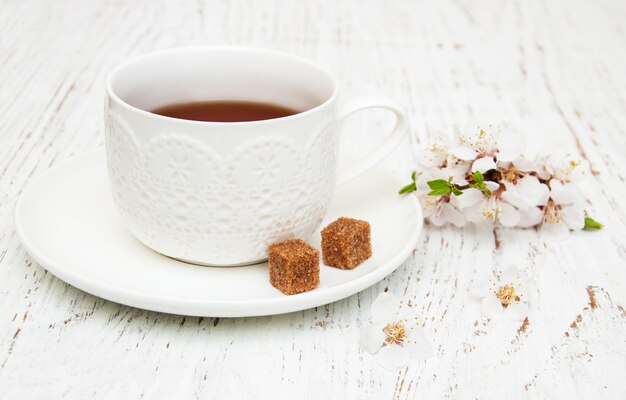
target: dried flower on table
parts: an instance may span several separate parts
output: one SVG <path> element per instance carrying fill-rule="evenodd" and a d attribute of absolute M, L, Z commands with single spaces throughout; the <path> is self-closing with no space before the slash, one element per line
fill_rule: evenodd
<path fill-rule="evenodd" d="M 418 317 L 409 310 L 405 310 L 401 307 L 399 297 L 387 292 L 381 292 L 372 304 L 370 321 L 365 323 L 360 338 L 360 345 L 362 349 L 373 355 L 381 366 L 389 370 L 394 370 L 405 367 L 411 359 L 416 360 L 424 360 L 433 356 L 433 350 L 431 345 L 424 336 L 423 330 L 418 324 Z"/>

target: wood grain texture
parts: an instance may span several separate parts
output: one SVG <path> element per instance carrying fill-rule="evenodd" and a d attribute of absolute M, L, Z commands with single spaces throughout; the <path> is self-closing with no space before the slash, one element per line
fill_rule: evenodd
<path fill-rule="evenodd" d="M 582 1 L 328 1 L 99 1 L 60 0 L 55 2 L 6 0 L 0 3 L 0 395 L 3 399 L 44 398 L 297 398 L 305 399 L 522 398 L 622 398 L 626 387 L 626 211 L 626 73 L 626 3 L 618 0 Z M 16 237 L 13 220 L 14 202 L 29 180 L 58 162 L 103 144 L 102 121 L 104 79 L 108 70 L 125 58 L 157 49 L 188 44 L 236 44 L 280 49 L 319 61 L 340 76 L 344 98 L 368 94 L 389 96 L 404 104 L 412 121 L 412 134 L 421 139 L 478 120 L 507 121 L 532 146 L 568 148 L 589 160 L 596 175 L 586 186 L 595 218 L 606 223 L 606 230 L 596 233 L 580 232 L 561 242 L 544 242 L 534 230 L 495 230 L 484 226 L 437 229 L 427 227 L 415 252 L 397 271 L 374 287 L 347 299 L 316 309 L 275 317 L 235 319 L 188 318 L 144 311 L 104 301 L 68 286 L 31 261 Z M 375 296 L 386 287 L 414 305 L 438 356 L 395 373 L 386 372 L 357 347 L 358 334 Z M 520 265 L 538 279 L 541 297 L 526 326 L 482 319 L 477 307 L 469 301 L 469 292 L 477 277 L 509 263 Z M 348 152 L 358 153 L 373 145 L 389 121 L 383 113 L 350 120 L 342 143 Z M 402 175 L 413 167 L 407 146 L 385 163 Z"/>

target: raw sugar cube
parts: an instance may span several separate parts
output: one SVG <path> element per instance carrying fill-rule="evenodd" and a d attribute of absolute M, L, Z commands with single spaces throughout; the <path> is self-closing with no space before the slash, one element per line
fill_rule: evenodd
<path fill-rule="evenodd" d="M 319 284 L 320 273 L 319 262 L 319 251 L 300 239 L 294 239 L 272 244 L 269 246 L 268 253 L 270 280 L 271 284 L 285 294 L 290 295 L 305 292 L 316 288 Z"/>
<path fill-rule="evenodd" d="M 372 256 L 370 224 L 365 221 L 349 218 L 341 217 L 324 228 L 321 233 L 322 239 L 322 252 L 324 264 L 341 269 L 353 269 Z"/>

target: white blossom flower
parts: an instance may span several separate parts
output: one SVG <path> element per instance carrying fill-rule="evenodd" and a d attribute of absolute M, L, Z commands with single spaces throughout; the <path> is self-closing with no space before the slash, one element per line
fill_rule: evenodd
<path fill-rule="evenodd" d="M 543 220 L 543 213 L 539 206 L 545 206 L 548 202 L 550 190 L 548 186 L 540 182 L 536 176 L 526 174 L 523 178 L 517 178 L 507 177 L 502 182 L 505 188 L 501 195 L 501 199 L 515 207 L 519 215 L 519 220 L 515 226 L 526 228 L 537 225 Z"/>
<path fill-rule="evenodd" d="M 446 165 L 447 161 L 450 156 L 448 151 L 449 147 L 448 141 L 444 137 L 438 136 L 431 140 L 428 146 L 419 149 L 417 155 L 418 162 L 423 166 L 428 168 L 433 167 L 441 167 Z"/>
<path fill-rule="evenodd" d="M 543 209 L 543 223 L 541 228 L 543 233 L 554 238 L 566 238 L 571 230 L 577 231 L 584 228 L 585 224 L 585 213 L 582 204 L 583 196 L 572 183 L 564 184 L 559 180 L 553 179 L 549 181 L 550 191 L 550 198 Z"/>
<path fill-rule="evenodd" d="M 406 366 L 410 359 L 419 360 L 424 360 L 433 356 L 433 350 L 431 345 L 425 338 L 418 324 L 417 316 L 410 316 L 409 312 L 401 313 L 400 300 L 394 295 L 387 292 L 381 292 L 372 304 L 371 311 L 371 319 L 362 330 L 360 340 L 360 347 L 369 353 L 374 355 L 379 365 L 389 370 L 395 370 Z"/>
<path fill-rule="evenodd" d="M 501 140 L 500 130 L 499 126 L 488 125 L 486 126 L 479 126 L 473 131 L 459 136 L 460 146 L 450 149 L 450 153 L 462 160 L 469 161 L 485 158 L 482 162 L 475 166 L 471 170 L 484 172 L 490 169 L 495 169 L 495 160 L 507 162 L 514 160 L 520 155 L 521 151 L 519 144 L 510 138 L 506 141 Z M 493 167 L 488 169 L 480 169 L 491 166 L 493 161 Z"/>
<path fill-rule="evenodd" d="M 544 156 L 538 156 L 534 159 L 529 159 L 522 154 L 510 162 L 499 162 L 498 167 L 506 172 L 503 176 L 509 181 L 512 173 L 514 175 L 519 175 L 531 173 L 535 174 L 539 178 L 543 180 L 549 180 L 551 176 L 549 172 L 546 169 L 546 162 Z"/>
<path fill-rule="evenodd" d="M 571 154 L 567 154 L 564 156 L 555 155 L 548 160 L 546 167 L 547 171 L 551 174 L 554 179 L 557 179 L 564 183 L 577 182 L 584 179 L 590 175 L 590 166 L 587 160 L 575 156 Z"/>
<path fill-rule="evenodd" d="M 474 172 L 479 171 L 482 173 L 488 172 L 487 171 L 496 169 L 497 167 L 495 160 L 493 157 L 484 156 L 477 159 L 472 163 L 471 171 Z"/>
<path fill-rule="evenodd" d="M 436 169 L 432 174 L 425 173 L 420 175 L 416 180 L 417 192 L 423 210 L 424 216 L 427 219 L 435 226 L 442 226 L 449 223 L 461 228 L 466 222 L 463 212 L 459 208 L 458 197 L 453 195 L 441 196 L 434 196 L 428 195 L 429 189 L 427 182 L 436 179 L 447 179 L 447 173 Z M 467 183 L 464 178 L 462 182 Z"/>
<path fill-rule="evenodd" d="M 452 175 L 456 184 L 466 184 L 465 175 L 469 172 L 471 164 L 457 158 L 449 152 L 451 140 L 438 136 L 431 141 L 429 145 L 419 150 L 417 156 L 419 164 L 425 167 L 426 172 L 435 173 L 441 171 L 446 179 Z"/>
<path fill-rule="evenodd" d="M 450 223 L 458 227 L 464 226 L 466 221 L 464 214 L 458 208 L 458 202 L 455 196 L 429 196 L 427 195 L 420 198 L 425 217 L 435 226 L 442 226 L 448 223 Z"/>
<path fill-rule="evenodd" d="M 416 180 L 416 172 L 412 177 L 412 182 L 401 189 L 400 194 L 416 191 L 424 210 L 424 215 L 433 225 L 440 226 L 450 223 L 460 227 L 466 223 L 487 221 L 509 227 L 515 226 L 524 228 L 542 225 L 542 232 L 563 234 L 577 229 L 601 229 L 603 225 L 589 217 L 585 217 L 582 194 L 572 194 L 575 188 L 572 184 L 590 175 L 590 166 L 586 160 L 571 155 L 559 156 L 553 154 L 548 157 L 534 153 L 532 159 L 521 155 L 521 147 L 518 141 L 521 135 L 510 135 L 506 141 L 500 135 L 499 126 L 483 125 L 465 134 L 456 133 L 452 138 L 439 138 L 418 153 L 419 162 L 423 168 Z M 458 138 L 458 143 L 451 142 Z"/>
<path fill-rule="evenodd" d="M 537 288 L 536 281 L 530 277 L 522 270 L 517 267 L 509 267 L 497 273 L 497 274 L 490 279 L 478 285 L 475 289 L 476 294 L 481 298 L 481 311 L 484 316 L 493 319 L 503 316 L 514 321 L 523 321 L 527 316 L 532 305 L 535 301 L 537 296 Z"/>
<path fill-rule="evenodd" d="M 463 195 L 458 196 L 458 201 L 467 221 L 476 223 L 488 221 L 492 223 L 499 222 L 502 226 L 512 227 L 517 225 L 520 221 L 521 216 L 517 209 L 510 204 L 503 200 L 498 192 L 500 185 L 494 182 L 485 182 L 487 188 L 492 192 L 490 196 L 485 195 L 482 191 L 474 188 L 470 188 L 463 191 Z"/>

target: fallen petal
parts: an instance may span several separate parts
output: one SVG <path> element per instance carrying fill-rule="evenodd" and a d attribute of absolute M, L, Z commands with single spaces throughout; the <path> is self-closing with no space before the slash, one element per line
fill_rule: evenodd
<path fill-rule="evenodd" d="M 485 298 L 483 298 L 481 305 L 481 311 L 482 315 L 488 318 L 494 319 L 502 315 L 503 309 L 501 302 L 496 298 L 494 293 L 490 292 L 491 293 L 487 293 Z"/>
<path fill-rule="evenodd" d="M 394 371 L 401 368 L 406 367 L 409 361 L 409 357 L 408 353 L 405 349 L 400 346 L 396 344 L 390 344 L 392 345 L 387 345 L 381 348 L 374 356 L 380 366 L 390 371 Z"/>
<path fill-rule="evenodd" d="M 520 302 L 513 302 L 504 310 L 504 314 L 509 320 L 516 321 L 522 321 L 528 316 L 529 308 L 527 304 Z"/>
<path fill-rule="evenodd" d="M 382 346 L 384 342 L 386 336 L 381 327 L 377 325 L 367 323 L 367 326 L 362 329 L 359 341 L 360 348 L 369 353 L 372 354 L 376 353 Z"/>
<path fill-rule="evenodd" d="M 400 305 L 400 299 L 392 293 L 386 292 L 381 292 L 374 301 L 371 306 L 371 318 L 373 323 L 385 323 L 394 322 Z"/>
<path fill-rule="evenodd" d="M 426 339 L 420 329 L 411 332 L 408 339 L 402 346 L 407 352 L 410 359 L 419 360 L 425 360 L 433 356 L 434 354 L 432 346 Z"/>
<path fill-rule="evenodd" d="M 482 300 L 487 293 L 491 293 L 493 291 L 494 283 L 489 279 L 483 278 L 478 281 L 471 287 L 469 295 L 474 298 L 474 300 Z"/>

